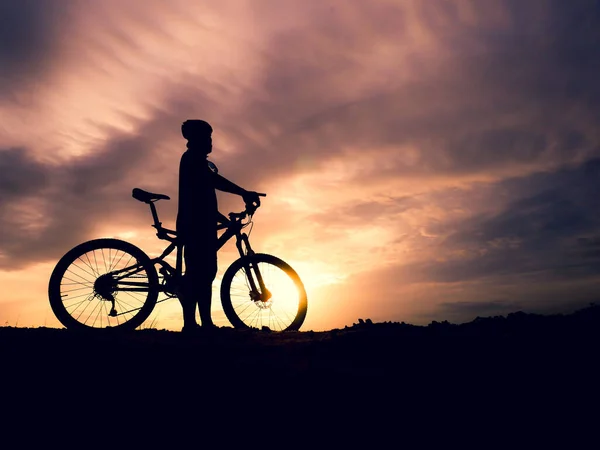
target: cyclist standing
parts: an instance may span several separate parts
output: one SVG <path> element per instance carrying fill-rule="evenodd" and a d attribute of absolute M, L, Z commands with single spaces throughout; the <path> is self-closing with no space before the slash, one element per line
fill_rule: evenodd
<path fill-rule="evenodd" d="M 217 224 L 225 218 L 218 211 L 216 189 L 241 196 L 246 204 L 260 206 L 260 200 L 257 192 L 245 190 L 218 174 L 216 167 L 207 159 L 212 150 L 212 127 L 208 122 L 201 120 L 186 120 L 181 127 L 182 135 L 187 141 L 187 150 L 182 154 L 179 170 L 179 189 L 178 210 L 176 226 L 179 240 L 183 243 L 185 267 L 182 290 L 179 297 L 183 311 L 183 332 L 192 331 L 201 327 L 196 321 L 196 305 L 198 305 L 202 328 L 214 328 L 211 316 L 212 284 L 217 273 Z"/>

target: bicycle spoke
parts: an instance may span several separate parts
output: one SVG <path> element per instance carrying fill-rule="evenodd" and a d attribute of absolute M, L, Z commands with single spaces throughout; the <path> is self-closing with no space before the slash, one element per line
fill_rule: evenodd
<path fill-rule="evenodd" d="M 115 263 L 114 267 L 116 268 L 119 264 L 123 257 L 124 255 L 125 257 L 125 252 L 121 252 L 122 254 L 120 258 Z"/>
<path fill-rule="evenodd" d="M 87 286 L 85 286 L 83 287 L 70 289 L 68 290 L 62 290 L 63 294 L 66 294 L 77 291 L 85 290 L 89 291 L 91 289 Z"/>
<path fill-rule="evenodd" d="M 77 305 L 80 305 L 84 303 L 85 303 L 85 306 L 82 311 L 78 313 L 77 319 L 78 321 L 81 316 L 87 309 L 92 302 L 89 298 L 91 296 L 88 296 L 88 298 L 82 302 Z M 73 313 L 77 311 L 77 308 L 70 314 L 73 315 Z"/>
<path fill-rule="evenodd" d="M 85 266 L 79 266 L 79 265 L 75 263 L 73 264 L 73 268 L 69 268 L 69 270 L 68 271 L 74 274 L 87 281 L 89 281 L 89 279 L 85 277 L 81 274 L 82 271 L 82 273 L 87 275 L 93 279 L 97 278 L 98 274 L 93 273 L 93 268 L 90 267 L 91 271 L 85 269 L 86 263 L 82 260 L 81 260 L 84 265 Z M 76 272 L 72 269 L 78 269 L 79 273 Z"/>
<path fill-rule="evenodd" d="M 64 283 L 61 285 L 66 286 L 74 286 L 72 285 L 82 286 L 93 289 L 93 283 L 86 281 L 86 283 L 79 282 L 70 278 L 66 277 L 63 278 L 66 279 L 70 281 L 72 281 L 72 283 Z"/>
<path fill-rule="evenodd" d="M 104 248 L 101 248 L 100 251 L 102 255 L 102 262 L 104 266 L 105 272 L 103 273 L 107 273 L 109 271 L 108 268 L 106 261 L 106 258 L 104 252 Z"/>
<path fill-rule="evenodd" d="M 88 292 L 90 293 L 85 293 L 73 296 L 69 296 L 68 298 L 63 298 L 63 302 L 68 301 L 69 301 L 80 298 L 80 297 L 84 297 L 87 299 L 88 299 L 94 295 L 93 292 Z"/>
<path fill-rule="evenodd" d="M 100 326 L 102 323 L 101 315 L 103 308 L 102 302 L 100 300 L 97 304 L 97 307 L 98 311 L 96 314 L 95 318 L 92 323 L 95 324 L 97 319 L 100 318 Z M 95 306 L 93 311 L 97 310 L 96 309 L 96 306 Z"/>
<path fill-rule="evenodd" d="M 130 310 L 135 309 L 141 307 L 136 304 L 135 306 L 130 304 L 121 298 L 115 298 L 115 303 L 119 305 L 120 308 Z M 134 300 L 138 303 L 140 303 L 139 299 L 136 299 L 134 296 Z M 122 304 L 126 306 L 126 308 L 123 308 Z M 143 302 L 144 301 L 140 302 L 143 303 Z"/>
<path fill-rule="evenodd" d="M 81 259 L 81 260 L 83 263 L 88 265 L 94 274 L 93 276 L 96 277 L 99 273 L 97 266 L 97 264 L 93 265 L 88 254 L 87 253 L 84 255 L 87 261 L 87 263 L 80 257 L 77 259 Z M 95 266 L 95 270 L 94 268 Z"/>
<path fill-rule="evenodd" d="M 120 271 L 131 266 L 131 261 L 133 258 L 130 254 L 128 259 L 126 263 L 124 264 L 119 264 L 121 267 Z M 123 258 L 124 257 L 120 257 L 118 262 L 114 265 L 114 268 L 111 267 L 111 272 L 115 272 L 117 269 L 117 264 L 121 262 Z M 125 253 L 122 254 L 125 255 Z"/>
<path fill-rule="evenodd" d="M 253 303 L 254 302 L 249 301 L 243 309 L 237 311 L 239 316 L 243 316 L 245 312 L 249 310 L 249 314 L 245 317 L 247 317 L 251 316 L 254 311 L 255 314 L 260 313 L 260 309 L 257 308 Z"/>
<path fill-rule="evenodd" d="M 94 261 L 96 269 L 96 273 L 99 274 L 100 272 L 99 267 L 98 269 L 98 264 L 96 256 L 96 251 L 94 250 L 93 249 L 92 254 L 94 258 Z"/>
<path fill-rule="evenodd" d="M 247 321 L 249 324 L 253 325 L 258 323 L 261 316 L 261 310 L 257 308 L 252 310 L 251 310 L 249 314 L 246 316 L 244 321 Z"/>
<path fill-rule="evenodd" d="M 85 299 L 82 300 L 67 306 L 66 304 L 65 307 L 68 311 L 69 308 L 73 308 L 74 305 L 76 307 L 71 311 L 76 311 L 79 306 L 84 303 L 88 301 L 89 301 L 90 295 L 87 295 Z"/>
<path fill-rule="evenodd" d="M 64 282 L 60 284 L 63 286 L 82 286 L 90 288 L 93 288 L 93 284 L 95 284 L 91 281 L 86 281 L 84 282 L 72 279 L 65 276 L 65 277 L 62 278 L 64 279 L 71 282 Z"/>

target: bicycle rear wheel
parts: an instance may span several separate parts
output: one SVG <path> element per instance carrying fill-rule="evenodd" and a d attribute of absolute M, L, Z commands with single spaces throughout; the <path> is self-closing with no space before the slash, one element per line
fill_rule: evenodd
<path fill-rule="evenodd" d="M 137 328 L 147 319 L 156 304 L 159 288 L 156 270 L 150 259 L 142 250 L 130 243 L 116 239 L 96 239 L 78 245 L 63 256 L 53 270 L 48 287 L 50 305 L 58 320 L 68 329 L 88 330 L 95 329 L 116 329 L 129 330 Z"/>
<path fill-rule="evenodd" d="M 234 262 L 225 272 L 221 285 L 221 300 L 224 311 L 231 324 L 236 328 L 254 328 L 261 329 L 266 326 L 273 331 L 294 331 L 299 329 L 303 323 L 307 312 L 307 295 L 303 284 L 299 276 L 293 268 L 279 258 L 266 254 L 255 254 L 242 257 Z"/>

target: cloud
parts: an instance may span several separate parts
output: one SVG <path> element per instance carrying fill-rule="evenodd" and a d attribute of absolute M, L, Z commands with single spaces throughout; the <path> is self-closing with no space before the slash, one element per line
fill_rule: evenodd
<path fill-rule="evenodd" d="M 441 222 L 430 227 L 433 233 L 428 246 L 411 248 L 413 236 L 408 237 L 408 245 L 412 252 L 424 250 L 424 254 L 396 265 L 394 278 L 400 283 L 439 283 L 440 285 L 481 282 L 499 284 L 513 284 L 524 289 L 529 285 L 549 285 L 577 281 L 594 282 L 600 270 L 600 255 L 597 250 L 600 231 L 599 198 L 600 160 L 591 160 L 581 165 L 552 172 L 543 172 L 531 176 L 508 179 L 494 184 L 485 194 L 490 203 L 498 196 L 500 207 L 490 213 L 469 215 L 452 222 Z M 469 204 L 469 193 L 464 193 L 463 202 Z M 501 199 L 508 196 L 511 200 L 506 202 Z"/>
<path fill-rule="evenodd" d="M 5 0 L 0 6 L 0 101 L 11 98 L 15 91 L 22 88 L 29 83 L 36 82 L 43 74 L 47 70 L 53 67 L 53 59 L 57 53 L 57 42 L 61 37 L 61 33 L 68 29 L 69 19 L 69 8 L 74 2 L 63 0 L 59 2 L 41 2 L 29 0 Z"/>
<path fill-rule="evenodd" d="M 365 164 L 352 181 L 357 183 L 396 177 L 427 178 L 473 175 L 502 177 L 522 171 L 530 172 L 599 155 L 593 144 L 596 126 L 589 118 L 598 116 L 598 102 L 589 101 L 600 94 L 594 73 L 598 74 L 598 33 L 589 24 L 573 36 L 569 31 L 586 8 L 549 2 L 546 12 L 506 1 L 511 20 L 505 28 L 492 30 L 451 21 L 456 16 L 438 4 L 414 8 L 423 28 L 437 39 L 421 52 L 416 41 L 408 57 L 403 49 L 402 20 L 408 12 L 399 5 L 386 13 L 397 20 L 398 27 L 383 28 L 361 35 L 372 19 L 365 5 L 355 8 L 352 21 L 333 16 L 327 28 L 318 22 L 310 27 L 284 32 L 273 44 L 273 53 L 281 56 L 267 61 L 262 91 L 274 93 L 272 103 L 251 105 L 251 119 L 283 129 L 271 144 L 278 152 L 271 154 L 273 165 L 281 166 L 285 159 L 299 158 L 299 148 L 304 159 L 322 161 L 338 156 L 350 160 L 364 153 L 366 160 L 380 149 L 379 164 Z M 380 43 L 398 42 L 390 50 L 388 71 L 372 69 L 361 56 L 375 50 Z M 327 44 L 344 42 L 351 29 L 362 39 L 334 47 Z M 445 18 L 444 34 L 435 35 L 436 16 Z"/>
<path fill-rule="evenodd" d="M 600 217 L 597 210 L 600 205 L 597 193 L 600 188 L 600 160 L 591 160 L 579 166 L 550 173 L 541 173 L 531 177 L 506 180 L 500 183 L 499 190 L 522 194 L 510 203 L 504 211 L 491 217 L 477 217 L 462 225 L 458 231 L 447 238 L 443 245 L 452 250 L 464 250 L 467 257 L 438 264 L 438 277 L 458 275 L 462 272 L 471 276 L 502 272 L 519 273 L 534 271 L 550 271 L 553 277 L 559 276 L 564 271 L 563 276 L 590 276 L 598 273 L 600 261 L 588 257 L 583 260 L 580 248 L 582 242 L 594 242 L 593 238 L 600 233 Z"/>
<path fill-rule="evenodd" d="M 165 129 L 161 116 L 154 121 L 144 125 L 133 135 L 115 133 L 105 146 L 97 148 L 95 152 L 72 159 L 59 165 L 38 162 L 25 149 L 10 149 L 0 151 L 0 169 L 3 176 L 0 182 L 0 197 L 2 204 L 0 215 L 3 232 L 0 238 L 0 267 L 5 270 L 18 270 L 36 262 L 56 260 L 72 246 L 88 239 L 103 226 L 111 225 L 115 228 L 138 225 L 144 217 L 131 198 L 131 190 L 140 184 L 144 187 L 151 188 L 156 185 L 154 180 L 163 175 L 172 179 L 178 163 L 173 161 L 172 167 L 165 175 L 160 172 L 165 168 L 153 166 L 150 160 L 155 146 Z M 162 210 L 173 213 L 173 205 Z"/>
<path fill-rule="evenodd" d="M 10 148 L 5 150 L 0 150 L 0 172 L 3 176 L 0 180 L 0 201 L 6 202 L 17 196 L 25 196 L 39 191 L 46 184 L 47 172 L 45 166 L 34 160 L 28 155 L 26 149 L 16 148 Z"/>

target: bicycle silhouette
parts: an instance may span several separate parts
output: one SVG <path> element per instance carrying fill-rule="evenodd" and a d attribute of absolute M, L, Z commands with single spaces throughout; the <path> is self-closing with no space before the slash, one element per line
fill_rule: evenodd
<path fill-rule="evenodd" d="M 157 302 L 177 297 L 182 279 L 182 245 L 177 238 L 177 232 L 163 227 L 158 217 L 155 202 L 170 197 L 136 188 L 132 191 L 133 198 L 149 205 L 159 239 L 171 242 L 159 257 L 151 258 L 138 247 L 121 239 L 103 238 L 88 241 L 74 247 L 59 260 L 52 273 L 49 284 L 49 299 L 51 307 L 58 320 L 68 329 L 116 329 L 131 330 L 140 326 L 153 311 L 160 293 L 166 294 L 166 298 Z M 297 331 L 304 321 L 307 310 L 307 294 L 298 273 L 284 261 L 272 255 L 253 252 L 247 234 L 241 231 L 251 224 L 256 207 L 247 204 L 244 211 L 223 216 L 217 228 L 224 231 L 218 238 L 218 250 L 234 236 L 240 257 L 229 266 L 223 275 L 220 291 L 221 303 L 226 316 L 234 328 L 268 328 L 274 331 Z M 164 259 L 176 250 L 175 268 Z"/>

